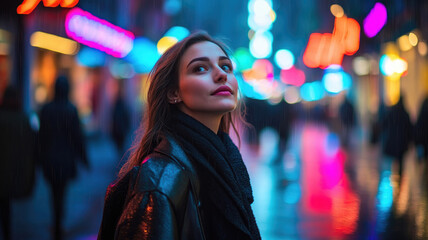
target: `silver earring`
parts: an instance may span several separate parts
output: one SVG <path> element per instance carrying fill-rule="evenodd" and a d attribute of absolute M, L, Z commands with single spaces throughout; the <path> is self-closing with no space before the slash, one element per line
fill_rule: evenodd
<path fill-rule="evenodd" d="M 174 100 L 175 105 L 178 101 L 177 99 L 174 99 Z"/>

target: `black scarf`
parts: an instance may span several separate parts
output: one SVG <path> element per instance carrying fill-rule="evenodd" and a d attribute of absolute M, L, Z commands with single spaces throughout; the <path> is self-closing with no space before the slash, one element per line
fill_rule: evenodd
<path fill-rule="evenodd" d="M 243 236 L 247 239 L 261 239 L 259 231 L 250 205 L 253 201 L 252 191 L 247 170 L 242 160 L 240 152 L 227 134 L 223 132 L 216 134 L 200 122 L 181 112 L 177 111 L 174 116 L 171 126 L 171 130 L 189 157 L 194 163 L 197 169 L 199 178 L 201 184 L 200 193 L 200 197 L 203 219 L 207 237 L 211 239 L 237 239 Z"/>

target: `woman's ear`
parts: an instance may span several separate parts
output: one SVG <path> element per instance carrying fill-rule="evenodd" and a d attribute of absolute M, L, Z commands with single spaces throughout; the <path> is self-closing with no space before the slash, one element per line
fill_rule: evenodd
<path fill-rule="evenodd" d="M 169 91 L 168 91 L 167 95 L 169 102 L 169 103 L 174 104 L 178 103 L 182 100 L 181 99 L 179 95 L 178 90 L 171 90 Z"/>

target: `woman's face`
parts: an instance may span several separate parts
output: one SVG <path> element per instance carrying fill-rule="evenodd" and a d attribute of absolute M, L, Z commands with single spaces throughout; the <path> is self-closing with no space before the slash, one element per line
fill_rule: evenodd
<path fill-rule="evenodd" d="M 208 41 L 204 41 L 195 44 L 188 48 L 182 57 L 179 68 L 179 82 L 178 97 L 181 101 L 178 106 L 180 110 L 195 118 L 210 116 L 222 116 L 226 113 L 235 109 L 237 105 L 237 96 L 238 86 L 236 78 L 233 72 L 232 62 L 226 55 L 218 45 Z"/>

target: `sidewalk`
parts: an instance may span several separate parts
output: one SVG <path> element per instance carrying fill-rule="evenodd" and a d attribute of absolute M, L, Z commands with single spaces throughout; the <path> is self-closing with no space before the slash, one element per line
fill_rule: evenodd
<path fill-rule="evenodd" d="M 64 240 L 77 240 L 96 239 L 97 234 L 101 221 L 105 192 L 108 184 L 114 180 L 115 174 L 118 170 L 118 164 L 120 159 L 114 145 L 110 139 L 105 137 L 95 137 L 87 139 L 88 145 L 88 153 L 91 169 L 87 170 L 81 165 L 78 166 L 78 175 L 76 179 L 71 182 L 67 190 L 65 206 L 64 235 Z M 51 239 L 51 232 L 53 231 L 52 216 L 51 195 L 49 187 L 44 179 L 40 168 L 36 168 L 35 184 L 32 196 L 27 199 L 17 200 L 12 203 L 12 240 L 38 240 Z"/>

